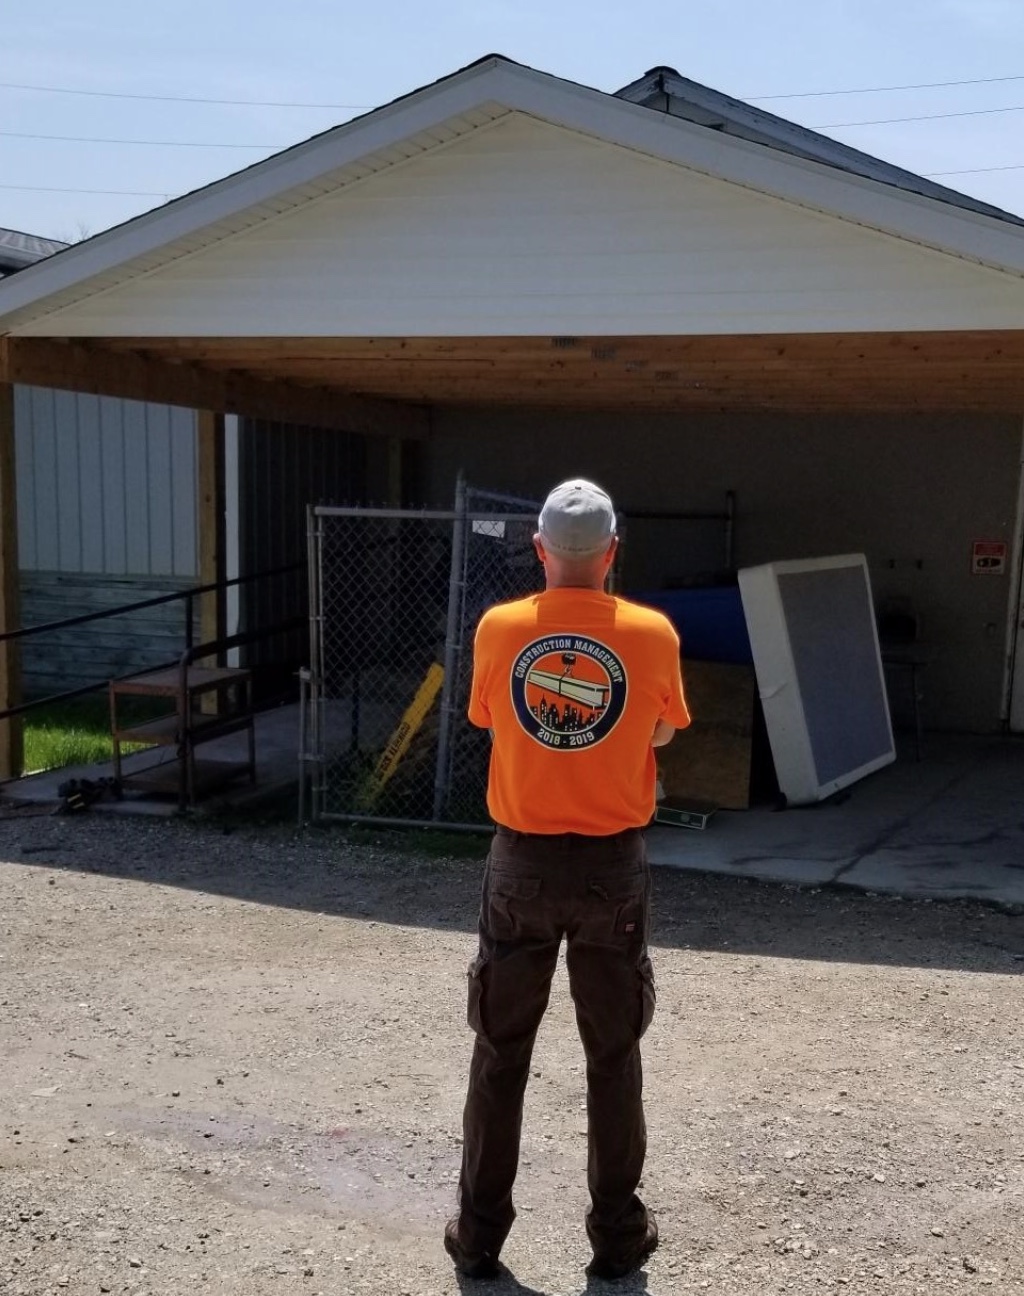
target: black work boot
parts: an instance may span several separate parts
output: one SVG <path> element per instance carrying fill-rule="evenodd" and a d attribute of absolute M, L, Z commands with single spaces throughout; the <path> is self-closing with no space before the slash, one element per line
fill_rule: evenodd
<path fill-rule="evenodd" d="M 638 1269 L 658 1246 L 658 1230 L 654 1218 L 649 1213 L 645 1236 L 632 1250 L 621 1255 L 596 1255 L 585 1270 L 588 1276 L 614 1281 L 624 1278 Z"/>
<path fill-rule="evenodd" d="M 464 1247 L 459 1238 L 459 1217 L 455 1216 L 447 1222 L 444 1232 L 444 1246 L 447 1253 L 451 1257 L 458 1272 L 471 1279 L 488 1280 L 496 1278 L 501 1274 L 502 1268 L 496 1256 L 487 1251 L 470 1251 Z"/>

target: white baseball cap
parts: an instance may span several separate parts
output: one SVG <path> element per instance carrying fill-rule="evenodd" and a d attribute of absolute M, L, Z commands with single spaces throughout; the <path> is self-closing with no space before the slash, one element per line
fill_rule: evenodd
<path fill-rule="evenodd" d="M 538 521 L 539 534 L 545 550 L 557 557 L 572 559 L 588 558 L 604 552 L 616 534 L 616 517 L 614 507 L 608 494 L 594 483 L 584 479 L 572 479 L 558 485 L 550 492 L 541 509 Z"/>

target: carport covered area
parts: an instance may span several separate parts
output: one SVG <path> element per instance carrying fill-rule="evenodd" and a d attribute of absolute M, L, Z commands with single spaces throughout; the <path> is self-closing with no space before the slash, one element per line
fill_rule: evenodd
<path fill-rule="evenodd" d="M 612 97 L 495 57 L 15 275 L 0 288 L 0 476 L 4 482 L 3 625 L 16 625 L 16 529 L 12 505 L 12 385 L 49 386 L 186 405 L 210 412 L 211 447 L 199 536 L 208 563 L 217 564 L 217 419 L 226 414 L 358 433 L 385 447 L 377 488 L 392 501 L 448 505 L 458 469 L 491 488 L 535 498 L 556 476 L 583 471 L 608 482 L 626 514 L 660 516 L 635 534 L 626 591 L 642 592 L 720 565 L 716 539 L 671 525 L 671 516 L 716 509 L 725 490 L 737 493 L 736 564 L 834 552 L 866 552 L 877 594 L 913 601 L 929 639 L 928 720 L 934 727 L 989 732 L 1022 720 L 1024 685 L 1015 677 L 1024 360 L 1024 223 L 657 70 Z M 1006 546 L 1002 575 L 971 572 L 971 544 L 982 539 Z M 17 680 L 11 645 L 2 657 L 8 697 Z"/>

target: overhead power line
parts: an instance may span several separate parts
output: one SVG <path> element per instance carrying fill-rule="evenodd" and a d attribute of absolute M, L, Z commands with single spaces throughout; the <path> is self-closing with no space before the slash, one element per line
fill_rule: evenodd
<path fill-rule="evenodd" d="M 824 97 L 944 88 L 1013 82 L 1024 80 L 1024 74 L 995 77 L 887 86 L 864 87 L 853 89 L 839 89 L 754 96 L 745 96 L 749 102 L 763 102 L 773 100 Z"/>
<path fill-rule="evenodd" d="M 933 178 L 947 176 L 966 175 L 1008 171 L 1024 170 L 1024 164 L 1013 164 L 987 167 L 952 170 L 928 173 L 922 173 L 925 178 Z"/>
<path fill-rule="evenodd" d="M 138 94 L 123 92 L 110 92 L 75 88 L 0 82 L 0 89 L 10 89 L 46 93 L 159 102 L 190 103 L 211 105 L 311 109 L 326 109 L 358 112 L 371 110 L 369 106 L 361 105 L 326 103 L 308 103 L 284 101 L 261 101 L 241 99 L 229 99 L 171 95 Z"/>
<path fill-rule="evenodd" d="M 223 143 L 171 140 L 152 140 L 70 136 L 6 131 L 0 131 L 1 137 L 67 142 L 120 145 L 142 145 L 150 147 L 175 147 L 227 149 L 274 150 L 285 148 L 289 145 L 257 143 L 246 144 L 240 143 Z"/>
<path fill-rule="evenodd" d="M 828 123 L 808 128 L 817 130 L 846 128 L 849 127 L 882 125 L 967 117 L 1024 111 L 1024 105 L 972 110 L 944 113 L 936 113 L 902 117 L 837 123 Z"/>
<path fill-rule="evenodd" d="M 169 201 L 177 195 L 164 191 L 146 191 L 45 186 L 0 184 L 0 190 L 18 192 L 38 192 L 114 196 L 132 196 L 162 198 Z M 922 178 L 941 178 L 939 177 L 1024 170 L 1024 163 L 1018 164 L 921 173 Z"/>
<path fill-rule="evenodd" d="M 7 89 L 43 93 L 144 101 L 229 106 L 285 108 L 309 110 L 333 110 L 355 112 L 371 111 L 374 105 L 332 103 L 328 102 L 272 101 L 164 94 L 147 94 L 21 83 L 0 82 L 0 89 Z M 993 77 L 950 80 L 933 82 L 781 93 L 743 97 L 749 102 L 763 102 L 794 99 L 847 96 L 1006 83 L 1024 81 L 1024 74 Z"/>
<path fill-rule="evenodd" d="M 22 185 L 15 185 L 0 183 L 0 190 L 10 191 L 102 195 L 156 197 L 169 199 L 173 196 L 167 192 L 149 191 L 132 191 L 112 189 L 101 189 Z"/>
<path fill-rule="evenodd" d="M 0 137 L 45 141 L 83 143 L 122 146 L 132 146 L 277 151 L 292 147 L 294 143 L 254 143 L 137 139 L 106 137 L 89 137 L 8 131 L 0 131 Z M 1024 111 L 1024 105 L 950 113 L 930 114 L 893 118 L 822 124 L 808 127 L 813 130 L 829 130 L 924 121 Z"/>
<path fill-rule="evenodd" d="M 349 111 L 369 110 L 363 105 L 220 99 L 185 96 L 135 94 L 0 82 L 0 89 L 28 90 L 49 93 L 140 100 L 245 106 L 344 110 Z M 276 151 L 291 146 L 283 144 L 130 139 L 0 131 L 0 137 L 48 141 L 130 146 Z M 1024 75 L 1007 76 L 843 90 L 827 90 L 747 97 L 752 101 L 822 97 L 847 94 L 864 94 L 1024 81 Z M 808 128 L 816 130 L 834 130 L 857 127 L 896 124 L 1024 111 L 1024 105 L 824 124 Z M 164 191 L 148 191 L 0 184 L 0 190 L 12 191 L 150 197 L 168 199 L 172 196 Z M 928 178 L 1024 170 L 1024 163 L 921 173 Z"/>

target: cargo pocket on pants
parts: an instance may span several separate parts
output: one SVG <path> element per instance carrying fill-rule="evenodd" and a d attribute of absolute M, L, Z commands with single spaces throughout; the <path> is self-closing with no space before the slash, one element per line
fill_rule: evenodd
<path fill-rule="evenodd" d="M 646 954 L 641 957 L 638 967 L 641 983 L 641 1020 L 638 1038 L 642 1038 L 652 1021 L 656 1004 L 656 997 L 653 967 L 650 957 Z"/>
<path fill-rule="evenodd" d="M 484 1018 L 484 984 L 483 975 L 490 956 L 482 950 L 470 962 L 468 967 L 467 1016 L 468 1024 L 477 1036 L 486 1039 L 487 1035 Z"/>

